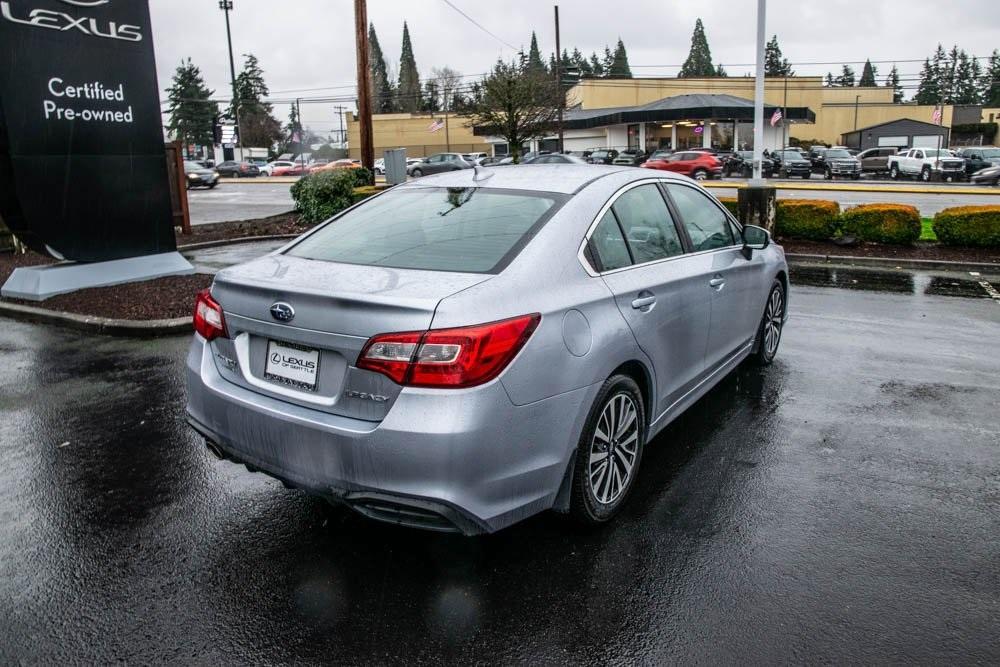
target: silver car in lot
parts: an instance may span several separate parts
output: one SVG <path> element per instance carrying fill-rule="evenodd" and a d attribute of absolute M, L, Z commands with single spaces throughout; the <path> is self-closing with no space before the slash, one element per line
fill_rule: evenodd
<path fill-rule="evenodd" d="M 187 359 L 188 419 L 216 454 L 379 519 L 420 527 L 473 534 L 494 531 L 546 509 L 568 512 L 586 523 L 606 522 L 620 510 L 639 473 L 645 443 L 747 357 L 767 365 L 775 357 L 787 312 L 788 274 L 783 252 L 760 227 L 741 227 L 709 193 L 684 176 L 614 166 L 526 165 L 492 169 L 468 169 L 404 183 L 358 204 L 268 256 L 221 271 L 195 304 L 195 336 Z"/>

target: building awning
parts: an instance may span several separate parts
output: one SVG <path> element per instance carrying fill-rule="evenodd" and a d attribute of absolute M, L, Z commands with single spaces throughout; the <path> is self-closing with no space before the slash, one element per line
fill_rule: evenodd
<path fill-rule="evenodd" d="M 687 94 L 664 98 L 639 106 L 596 109 L 569 109 L 564 113 L 563 129 L 585 129 L 623 124 L 715 119 L 753 122 L 754 118 L 754 104 L 753 100 L 725 94 Z M 788 122 L 815 123 L 815 113 L 807 107 L 786 107 L 782 113 Z M 765 122 L 781 107 L 764 104 Z M 476 127 L 473 134 L 480 135 L 496 134 L 487 128 Z"/>

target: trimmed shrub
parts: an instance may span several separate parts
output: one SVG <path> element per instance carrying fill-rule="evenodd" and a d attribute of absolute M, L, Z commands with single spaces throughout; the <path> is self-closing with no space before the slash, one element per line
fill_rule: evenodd
<path fill-rule="evenodd" d="M 821 241 L 827 240 L 833 236 L 837 229 L 840 212 L 839 206 L 836 202 L 827 200 L 789 199 L 777 201 L 775 230 L 777 236 L 783 237 Z"/>
<path fill-rule="evenodd" d="M 933 223 L 933 229 L 939 241 L 947 245 L 983 247 L 1000 247 L 1000 205 L 985 205 L 948 208 L 936 214 Z"/>
<path fill-rule="evenodd" d="M 324 221 L 352 204 L 356 181 L 355 170 L 340 169 L 328 171 L 322 171 L 302 177 L 291 187 L 291 194 L 304 222 L 313 223 Z"/>
<path fill-rule="evenodd" d="M 921 220 L 917 207 L 898 204 L 864 204 L 849 209 L 841 215 L 841 229 L 844 235 L 853 236 L 862 241 L 888 244 L 905 245 L 911 244 L 919 238 L 921 233 Z"/>
<path fill-rule="evenodd" d="M 718 197 L 719 201 L 724 207 L 728 209 L 731 214 L 739 220 L 738 205 L 738 198 L 722 197 Z"/>
<path fill-rule="evenodd" d="M 371 171 L 364 167 L 359 167 L 349 170 L 354 173 L 356 187 L 363 187 L 372 186 L 374 183 L 373 175 Z"/>

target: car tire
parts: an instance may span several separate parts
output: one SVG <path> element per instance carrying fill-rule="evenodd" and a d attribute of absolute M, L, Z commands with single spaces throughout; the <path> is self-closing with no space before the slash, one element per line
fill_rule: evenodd
<path fill-rule="evenodd" d="M 214 182 L 208 186 L 210 190 L 211 189 L 214 189 L 218 184 L 218 182 Z"/>
<path fill-rule="evenodd" d="M 899 180 L 900 174 L 898 166 L 894 164 L 891 167 L 889 171 L 889 176 L 891 180 Z"/>
<path fill-rule="evenodd" d="M 633 488 L 640 466 L 647 433 L 647 425 L 643 396 L 636 382 L 631 377 L 619 374 L 609 378 L 600 389 L 582 430 L 574 464 L 570 511 L 575 520 L 586 525 L 598 525 L 609 521 L 619 513 Z M 619 420 L 627 423 L 623 426 L 618 425 Z M 625 479 L 619 478 L 624 470 Z"/>
<path fill-rule="evenodd" d="M 827 180 L 831 180 L 833 179 L 833 175 L 831 170 L 828 169 L 824 171 L 824 179 Z"/>
<path fill-rule="evenodd" d="M 412 172 L 412 177 L 417 178 L 422 177 L 423 173 L 422 170 L 418 169 L 414 169 Z"/>
<path fill-rule="evenodd" d="M 693 172 L 692 177 L 694 180 L 701 181 L 708 180 L 709 176 L 708 172 L 703 169 L 697 169 Z"/>
<path fill-rule="evenodd" d="M 802 175 L 802 178 L 805 180 L 811 180 L 811 172 L 807 172 Z"/>
<path fill-rule="evenodd" d="M 772 363 L 777 353 L 783 327 L 787 301 L 784 284 L 778 279 L 774 279 L 755 338 L 751 359 L 758 365 L 765 366 Z"/>
<path fill-rule="evenodd" d="M 861 175 L 856 173 L 851 175 L 852 180 L 859 180 Z"/>
<path fill-rule="evenodd" d="M 929 166 L 924 166 L 921 171 L 921 180 L 925 182 L 929 182 L 931 180 L 932 176 L 931 170 Z"/>

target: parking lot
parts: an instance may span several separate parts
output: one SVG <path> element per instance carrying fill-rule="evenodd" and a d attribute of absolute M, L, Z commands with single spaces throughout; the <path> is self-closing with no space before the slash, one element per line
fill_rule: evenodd
<path fill-rule="evenodd" d="M 128 341 L 9 321 L 0 333 L 8 371 L 0 377 L 0 436 L 6 461 L 0 474 L 0 594 L 5 599 L 0 661 L 5 663 L 126 662 L 228 663 L 561 663 L 994 662 L 1000 653 L 1000 419 L 996 411 L 1000 381 L 1000 305 L 973 276 L 876 272 L 820 266 L 794 269 L 790 321 L 775 365 L 765 371 L 739 369 L 650 445 L 635 496 L 618 523 L 588 532 L 548 513 L 495 535 L 475 539 L 427 533 L 373 523 L 211 456 L 184 423 L 182 374 L 188 337 Z"/>
<path fill-rule="evenodd" d="M 291 184 L 283 182 L 269 182 L 262 179 L 254 182 L 240 181 L 225 181 L 213 190 L 191 190 L 189 196 L 192 225 L 264 217 L 290 211 L 294 206 L 289 190 Z M 867 192 L 846 190 L 809 190 L 782 188 L 784 184 L 802 186 L 803 180 L 781 180 L 773 179 L 768 182 L 778 187 L 778 198 L 817 198 L 837 201 L 843 208 L 863 203 L 889 202 L 911 204 L 918 207 L 922 216 L 930 217 L 944 208 L 967 205 L 1000 204 L 1000 198 L 993 188 L 982 187 L 982 194 L 956 194 L 954 184 L 934 184 L 927 186 L 910 182 L 932 192 L 926 193 Z M 736 197 L 736 189 L 716 186 L 712 193 L 722 197 Z M 867 181 L 835 181 L 836 186 L 868 184 Z M 741 183 L 740 178 L 708 182 L 709 187 L 723 183 Z M 817 179 L 813 185 L 822 187 L 825 182 Z M 961 190 L 970 189 L 967 183 Z"/>

